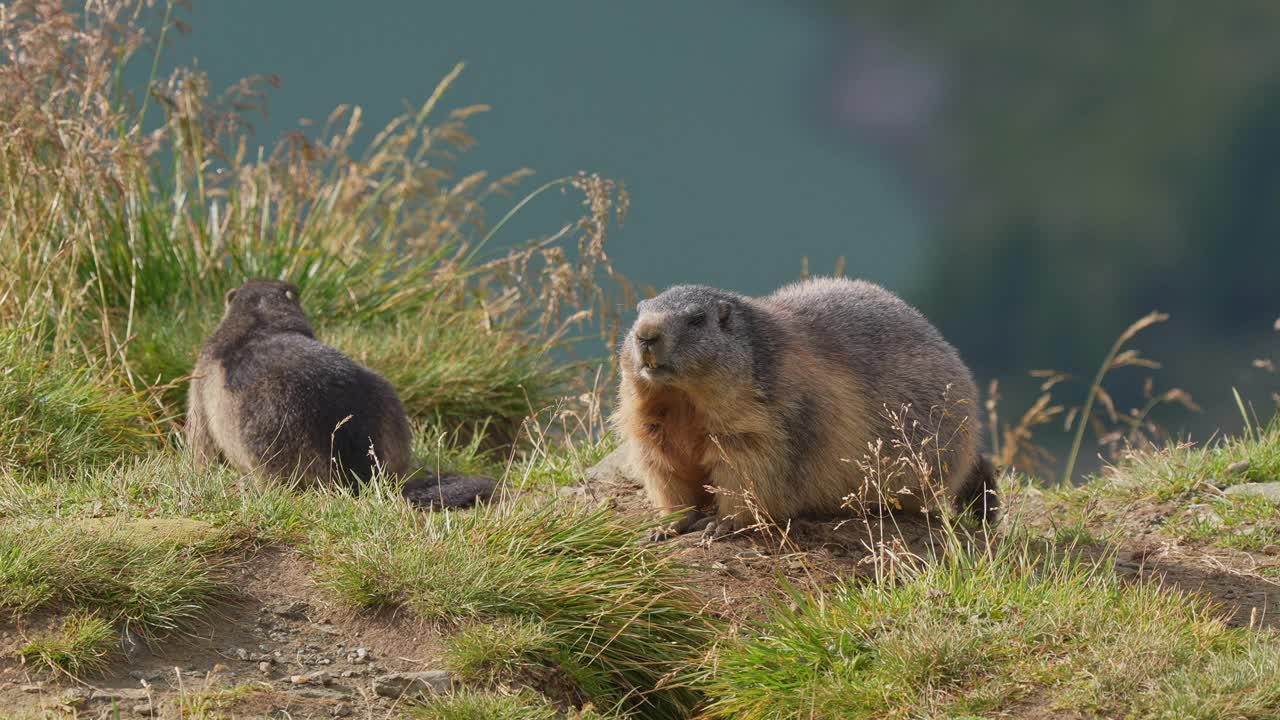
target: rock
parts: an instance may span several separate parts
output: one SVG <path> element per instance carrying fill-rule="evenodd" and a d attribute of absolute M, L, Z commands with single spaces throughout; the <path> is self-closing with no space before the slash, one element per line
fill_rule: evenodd
<path fill-rule="evenodd" d="M 309 699 L 337 701 L 346 700 L 350 698 L 350 693 L 337 690 L 318 687 L 303 687 L 286 691 L 286 694 L 295 697 Z"/>
<path fill-rule="evenodd" d="M 630 467 L 624 448 L 619 447 L 585 472 L 586 480 L 592 483 L 610 483 L 623 482 L 639 486 L 640 482 Z"/>
<path fill-rule="evenodd" d="M 237 648 L 234 652 L 236 658 L 242 661 L 249 661 L 250 659 L 249 653 L 246 649 L 242 648 Z"/>
<path fill-rule="evenodd" d="M 1247 471 L 1252 466 L 1249 460 L 1242 460 L 1230 464 L 1227 468 L 1227 473 L 1234 475 L 1241 474 Z"/>
<path fill-rule="evenodd" d="M 362 664 L 367 662 L 371 659 L 367 648 L 361 647 L 355 649 L 347 655 L 348 662 L 355 664 Z"/>
<path fill-rule="evenodd" d="M 257 666 L 259 671 L 264 674 L 269 674 L 272 669 L 272 663 L 268 661 L 260 661 Z"/>
<path fill-rule="evenodd" d="M 329 685 L 332 681 L 330 675 L 324 671 L 319 671 L 301 675 L 294 675 L 289 678 L 290 683 L 297 685 L 305 685 L 309 684 L 316 685 Z"/>
<path fill-rule="evenodd" d="M 419 696 L 441 694 L 449 691 L 452 684 L 452 676 L 448 671 L 432 670 L 432 671 L 393 673 L 377 677 L 373 681 L 373 690 L 376 695 L 388 698 L 411 698 Z"/>
<path fill-rule="evenodd" d="M 281 617 L 292 620 L 306 620 L 310 606 L 306 601 L 298 600 L 269 606 L 270 612 Z"/>
<path fill-rule="evenodd" d="M 94 701 L 110 701 L 117 702 L 128 701 L 133 702 L 150 701 L 150 692 L 142 688 L 99 688 L 92 691 L 90 699 Z"/>
<path fill-rule="evenodd" d="M 1257 497 L 1273 503 L 1280 504 L 1280 482 L 1266 482 L 1264 483 L 1250 483 L 1235 485 L 1228 488 L 1224 493 L 1229 496 L 1248 496 Z"/>

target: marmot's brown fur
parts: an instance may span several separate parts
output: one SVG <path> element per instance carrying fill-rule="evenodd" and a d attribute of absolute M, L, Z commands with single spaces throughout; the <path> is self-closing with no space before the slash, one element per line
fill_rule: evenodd
<path fill-rule="evenodd" d="M 412 437 L 407 415 L 392 386 L 384 378 L 317 340 L 299 302 L 299 288 L 287 282 L 252 281 L 226 294 L 224 319 L 202 348 L 192 376 L 186 432 L 189 444 L 198 455 L 208 458 L 220 456 L 239 471 L 281 478 L 296 477 L 307 484 L 334 480 L 362 482 L 372 476 L 378 466 L 390 474 L 406 476 L 413 470 Z"/>
<path fill-rule="evenodd" d="M 638 317 L 620 350 L 621 394 L 614 423 L 655 507 L 666 514 L 689 508 L 678 522 L 656 534 L 663 536 L 709 526 L 717 535 L 752 525 L 757 518 L 777 523 L 808 514 L 833 515 L 853 502 L 930 509 L 943 497 L 957 510 L 973 510 L 985 520 L 992 519 L 997 508 L 993 467 L 980 454 L 976 383 L 955 350 L 920 313 L 889 292 L 868 282 L 819 278 L 789 285 L 764 298 L 752 298 L 704 286 L 678 286 L 638 305 Z"/>

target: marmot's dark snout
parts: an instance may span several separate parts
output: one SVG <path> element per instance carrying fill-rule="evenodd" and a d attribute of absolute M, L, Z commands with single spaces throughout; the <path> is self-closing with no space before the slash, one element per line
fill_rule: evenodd
<path fill-rule="evenodd" d="M 672 339 L 667 327 L 667 319 L 665 315 L 654 313 L 647 313 L 638 318 L 633 331 L 634 350 L 640 369 L 647 375 L 662 371 L 670 371 L 670 351 Z"/>

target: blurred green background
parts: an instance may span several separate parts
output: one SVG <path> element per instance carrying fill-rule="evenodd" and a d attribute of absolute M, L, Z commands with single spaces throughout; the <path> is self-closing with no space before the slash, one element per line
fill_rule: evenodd
<path fill-rule="evenodd" d="M 1054 3 L 1001 0 L 973 3 L 671 1 L 617 3 L 564 0 L 545 2 L 266 2 L 218 0 L 180 11 L 193 32 L 176 40 L 166 57 L 178 63 L 196 58 L 216 90 L 251 74 L 275 73 L 284 84 L 270 96 L 270 115 L 255 122 L 259 141 L 268 144 L 306 118 L 322 121 L 338 102 L 364 107 L 369 137 L 408 103 L 421 102 L 457 61 L 468 65 L 445 106 L 487 103 L 494 109 L 470 122 L 481 144 L 460 162 L 460 171 L 534 168 L 543 180 L 586 168 L 625 181 L 633 211 L 612 240 L 611 255 L 624 274 L 644 286 L 696 281 L 759 294 L 798 277 L 804 255 L 815 272 L 830 272 L 844 255 L 849 274 L 882 283 L 920 306 L 959 348 L 983 384 L 1000 377 L 1007 415 L 1022 410 L 1038 390 L 1026 371 L 1047 366 L 1090 377 L 1109 344 L 1131 321 L 1156 308 L 1173 319 L 1143 334 L 1136 344 L 1164 363 L 1157 384 L 1187 388 L 1206 409 L 1198 415 L 1170 411 L 1165 422 L 1200 439 L 1217 427 L 1239 428 L 1232 386 L 1269 416 L 1277 378 L 1252 367 L 1253 358 L 1279 354 L 1280 281 L 1280 3 L 1251 0 L 1218 5 L 1148 1 Z M 576 214 L 576 197 L 541 199 L 503 232 L 508 243 L 550 232 Z M 1118 374 L 1117 405 L 1135 406 L 1147 370 Z"/>

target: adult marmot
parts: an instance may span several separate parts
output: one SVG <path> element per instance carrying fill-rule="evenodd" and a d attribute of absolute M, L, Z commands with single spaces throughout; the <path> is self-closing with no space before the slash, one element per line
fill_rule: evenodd
<path fill-rule="evenodd" d="M 957 510 L 973 510 L 985 520 L 993 519 L 997 506 L 993 466 L 978 453 L 977 391 L 971 375 L 955 350 L 919 312 L 885 289 L 863 281 L 816 279 L 789 285 L 764 298 L 752 298 L 705 286 L 678 286 L 638 305 L 639 316 L 620 349 L 621 393 L 615 424 L 655 506 L 666 514 L 689 508 L 677 523 L 654 534 L 661 537 L 705 527 L 718 535 L 748 526 L 758 518 L 778 523 L 805 514 L 835 514 L 852 501 L 921 509 L 936 507 L 941 495 Z M 699 509 L 715 510 L 705 518 Z"/>
<path fill-rule="evenodd" d="M 412 434 L 407 415 L 390 382 L 316 339 L 299 301 L 299 289 L 291 283 L 255 280 L 226 293 L 223 321 L 201 349 L 190 387 L 186 433 L 191 449 L 206 460 L 221 457 L 238 470 L 278 478 L 297 478 L 307 485 L 334 480 L 359 485 L 379 469 L 404 478 L 416 470 L 411 452 Z M 429 505 L 464 505 L 492 493 L 493 481 L 481 478 L 438 479 L 425 472 L 431 479 L 419 479 L 406 486 L 405 494 L 413 503 Z"/>

